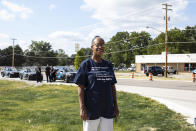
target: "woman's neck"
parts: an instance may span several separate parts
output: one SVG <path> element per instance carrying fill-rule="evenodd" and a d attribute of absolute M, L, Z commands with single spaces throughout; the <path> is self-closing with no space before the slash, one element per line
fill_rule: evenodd
<path fill-rule="evenodd" d="M 93 55 L 92 58 L 93 61 L 100 63 L 102 62 L 102 60 L 101 56 Z"/>

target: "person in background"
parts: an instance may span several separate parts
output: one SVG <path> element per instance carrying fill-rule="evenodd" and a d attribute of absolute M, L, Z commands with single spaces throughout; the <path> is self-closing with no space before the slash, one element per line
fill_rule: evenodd
<path fill-rule="evenodd" d="M 115 83 L 117 83 L 114 73 L 113 67 L 111 63 L 110 62 L 103 59 L 102 60 L 102 56 L 104 52 L 105 43 L 103 39 L 99 36 L 96 36 L 92 41 L 91 48 L 93 52 L 93 53 L 92 57 L 88 59 L 83 61 L 80 66 L 75 78 L 74 81 L 78 86 L 78 94 L 80 106 L 80 116 L 83 121 L 83 130 L 86 131 L 97 131 L 98 128 L 99 130 L 100 131 L 112 131 L 113 129 L 113 119 L 114 117 L 118 117 L 119 113 L 118 105 L 117 103 L 116 92 Z"/>
<path fill-rule="evenodd" d="M 52 66 L 50 71 L 51 81 L 49 82 L 55 82 L 56 78 L 56 72 L 53 66 Z"/>
<path fill-rule="evenodd" d="M 38 65 L 36 69 L 36 77 L 37 83 L 40 82 L 42 82 L 41 73 L 41 67 L 38 63 Z"/>
<path fill-rule="evenodd" d="M 52 81 L 49 79 L 51 79 L 50 75 L 50 71 L 51 69 L 49 65 L 47 63 L 47 67 L 45 68 L 45 72 L 47 80 L 47 82 Z"/>

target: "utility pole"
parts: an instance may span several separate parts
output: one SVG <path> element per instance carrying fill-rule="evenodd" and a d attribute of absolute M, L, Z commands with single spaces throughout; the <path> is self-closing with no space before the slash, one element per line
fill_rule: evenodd
<path fill-rule="evenodd" d="M 168 42 L 168 38 L 167 25 L 167 19 L 168 21 L 167 12 L 168 10 L 172 10 L 173 9 L 168 9 L 168 6 L 172 6 L 173 5 L 168 5 L 167 3 L 165 4 L 161 4 L 165 6 L 166 7 L 162 9 L 165 9 L 165 76 L 167 79 L 167 54 Z"/>
<path fill-rule="evenodd" d="M 14 67 L 14 53 L 15 55 L 14 44 L 15 40 L 18 40 L 14 38 L 12 39 L 13 41 L 13 52 L 12 63 L 12 67 Z"/>

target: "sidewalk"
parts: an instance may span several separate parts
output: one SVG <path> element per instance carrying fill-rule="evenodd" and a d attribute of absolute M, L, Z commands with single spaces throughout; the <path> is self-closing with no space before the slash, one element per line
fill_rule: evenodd
<path fill-rule="evenodd" d="M 185 117 L 189 123 L 194 124 L 194 118 L 196 118 L 196 104 L 195 106 L 196 100 L 196 91 L 179 90 L 173 89 L 165 89 L 146 87 L 133 86 L 121 85 L 116 85 L 117 91 L 122 91 L 127 92 L 134 93 L 147 97 L 149 97 L 165 105 L 169 108 L 185 116 Z"/>
<path fill-rule="evenodd" d="M 192 73 L 179 73 L 181 74 L 176 75 L 178 74 L 168 74 L 168 77 L 166 78 L 163 76 L 162 75 L 154 76 L 153 77 L 154 80 L 179 80 L 188 81 L 192 81 Z M 132 78 L 132 72 L 128 73 L 127 72 L 123 73 L 115 72 L 116 77 L 119 78 L 125 79 Z M 135 73 L 134 71 L 134 79 L 140 79 L 149 80 L 149 76 L 147 76 L 143 73 Z"/>

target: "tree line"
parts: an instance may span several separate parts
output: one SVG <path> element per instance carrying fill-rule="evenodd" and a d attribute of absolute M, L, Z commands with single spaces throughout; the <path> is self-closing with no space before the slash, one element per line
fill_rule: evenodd
<path fill-rule="evenodd" d="M 14 46 L 15 53 L 14 54 L 15 59 L 14 64 L 16 66 L 35 66 L 39 64 L 42 65 L 48 65 L 46 64 L 53 65 L 57 65 L 61 66 L 68 65 L 73 65 L 74 58 L 74 54 L 70 57 L 65 53 L 63 49 L 56 50 L 53 50 L 51 45 L 49 42 L 39 41 L 32 41 L 32 44 L 28 47 L 30 48 L 23 51 L 21 47 L 18 45 Z M 2 50 L 0 50 L 0 66 L 10 66 L 12 65 L 13 47 L 11 46 L 8 47 Z"/>
<path fill-rule="evenodd" d="M 124 31 L 122 32 L 118 32 L 113 36 L 105 44 L 105 48 L 104 59 L 110 60 L 114 65 L 116 67 L 130 67 L 131 63 L 135 63 L 135 55 L 143 55 L 160 54 L 165 51 L 165 33 L 161 33 L 154 38 L 147 32 L 143 31 L 139 32 L 130 32 Z M 62 66 L 67 65 L 74 65 L 78 70 L 79 65 L 84 59 L 89 58 L 92 54 L 91 48 L 82 48 L 76 53 L 78 54 L 73 54 L 69 57 L 63 49 L 53 50 L 51 44 L 47 42 L 41 41 L 32 41 L 32 43 L 27 50 L 23 51 L 19 45 L 15 45 L 15 66 L 31 66 L 39 64 L 44 65 L 48 64 L 51 65 L 58 65 Z M 176 28 L 172 29 L 168 31 L 168 52 L 173 54 L 196 53 L 196 26 L 188 26 L 183 30 Z M 11 66 L 12 62 L 12 46 L 7 47 L 7 48 L 0 50 L 0 66 Z"/>
<path fill-rule="evenodd" d="M 110 40 L 106 42 L 105 47 L 104 59 L 110 60 L 113 63 L 114 67 L 130 67 L 132 63 L 135 63 L 135 55 L 145 55 L 160 54 L 165 51 L 165 33 L 163 32 L 154 38 L 153 39 L 149 33 L 144 31 L 138 32 L 129 32 L 125 31 L 123 32 L 117 32 Z M 183 30 L 182 30 L 175 28 L 168 31 L 168 47 L 167 51 L 172 54 L 196 53 L 196 26 L 190 27 L 192 26 L 188 26 Z M 76 63 L 78 68 L 80 62 L 84 59 L 86 58 L 83 57 L 76 57 L 77 62 Z M 85 56 L 85 52 L 81 50 L 75 55 L 78 56 Z"/>

